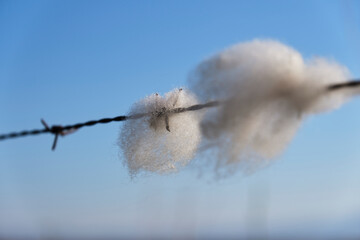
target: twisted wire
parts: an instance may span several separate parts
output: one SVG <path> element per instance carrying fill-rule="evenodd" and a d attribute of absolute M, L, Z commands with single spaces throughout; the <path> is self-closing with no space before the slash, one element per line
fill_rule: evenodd
<path fill-rule="evenodd" d="M 337 90 L 345 88 L 352 88 L 360 86 L 360 78 L 359 80 L 355 80 L 347 82 L 336 84 L 335 84 L 328 86 L 328 90 L 332 91 L 333 90 Z"/>
<path fill-rule="evenodd" d="M 41 129 L 26 130 L 17 132 L 13 132 L 5 134 L 0 134 L 0 141 L 9 139 L 42 134 L 47 133 L 55 134 L 55 138 L 53 146 L 53 151 L 55 148 L 58 136 L 59 135 L 63 136 L 74 131 L 86 126 L 92 126 L 98 124 L 104 124 L 112 122 L 117 122 L 129 120 L 134 119 L 138 119 L 154 113 L 141 113 L 133 115 L 126 116 L 124 115 L 111 118 L 104 118 L 97 120 L 93 120 L 82 123 L 78 123 L 64 126 L 56 125 L 49 127 L 46 124 L 42 119 L 45 128 Z M 213 101 L 203 104 L 198 104 L 187 107 L 182 107 L 167 110 L 164 112 L 155 113 L 159 116 L 170 114 L 175 114 L 190 111 L 195 111 L 220 105 L 221 102 L 217 101 Z M 354 88 L 360 86 L 360 79 L 336 84 L 328 85 L 325 90 L 332 91 L 347 88 Z"/>
<path fill-rule="evenodd" d="M 138 119 L 146 116 L 153 113 L 142 113 L 128 116 L 122 115 L 124 116 L 119 116 L 112 118 L 104 118 L 97 120 L 93 120 L 82 123 L 78 123 L 70 125 L 63 126 L 55 125 L 50 128 L 45 127 L 44 129 L 24 130 L 26 131 L 14 132 L 0 135 L 0 140 L 4 140 L 8 139 L 13 138 L 23 137 L 31 135 L 37 135 L 46 133 L 59 134 L 63 133 L 70 130 L 77 130 L 83 127 L 88 126 L 92 126 L 98 124 L 104 124 L 112 122 L 117 122 L 124 121 L 132 119 Z M 193 111 L 200 110 L 205 108 L 212 107 L 219 105 L 219 101 L 215 101 L 202 104 L 197 104 L 189 107 L 183 108 L 174 108 L 165 113 L 180 113 L 188 111 Z"/>

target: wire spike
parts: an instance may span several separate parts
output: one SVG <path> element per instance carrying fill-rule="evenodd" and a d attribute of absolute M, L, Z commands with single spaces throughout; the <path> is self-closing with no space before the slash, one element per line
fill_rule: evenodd
<path fill-rule="evenodd" d="M 54 143 L 53 141 L 52 150 L 53 152 L 55 150 L 58 138 L 58 135 L 60 134 L 55 134 Z"/>
<path fill-rule="evenodd" d="M 170 132 L 169 121 L 169 117 L 166 113 L 165 118 L 165 120 L 166 130 Z"/>
<path fill-rule="evenodd" d="M 41 119 L 41 123 L 44 125 L 45 129 L 49 130 L 50 132 L 50 129 L 48 125 L 47 124 L 44 119 Z"/>

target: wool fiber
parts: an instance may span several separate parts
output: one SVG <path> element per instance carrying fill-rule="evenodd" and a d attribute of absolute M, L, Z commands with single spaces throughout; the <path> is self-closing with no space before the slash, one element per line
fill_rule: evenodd
<path fill-rule="evenodd" d="M 199 125 L 201 114 L 200 112 L 186 112 L 168 115 L 168 120 L 166 120 L 166 111 L 176 108 L 183 107 L 187 107 L 199 103 L 194 95 L 185 89 L 176 89 L 162 96 L 155 94 L 149 96 L 135 103 L 128 114 L 131 116 L 144 113 L 150 113 L 144 117 L 126 121 L 122 127 L 118 143 L 123 151 L 124 157 L 124 163 L 128 168 L 129 172 L 133 176 L 142 171 L 149 172 L 154 172 L 162 174 L 177 171 L 179 167 L 185 166 L 194 156 L 201 138 L 201 131 Z"/>
<path fill-rule="evenodd" d="M 201 122 L 202 133 L 205 138 L 204 145 L 212 153 L 207 155 L 216 160 L 216 169 L 228 168 L 231 172 L 235 166 L 250 162 L 260 163 L 278 156 L 293 137 L 300 125 L 303 119 L 310 115 L 335 109 L 347 100 L 352 94 L 350 90 L 328 91 L 327 86 L 337 83 L 346 82 L 350 77 L 347 69 L 343 66 L 330 59 L 316 57 L 306 60 L 294 49 L 279 42 L 271 40 L 255 40 L 250 42 L 237 44 L 203 61 L 190 75 L 189 80 L 190 88 L 203 103 L 212 100 L 219 100 L 223 103 L 219 107 L 209 110 Z"/>

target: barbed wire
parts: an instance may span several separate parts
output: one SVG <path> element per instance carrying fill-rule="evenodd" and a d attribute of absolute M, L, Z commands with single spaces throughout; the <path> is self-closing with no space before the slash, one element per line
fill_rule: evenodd
<path fill-rule="evenodd" d="M 122 121 L 138 119 L 152 114 L 157 117 L 161 117 L 167 115 L 180 113 L 190 111 L 195 111 L 200 110 L 206 108 L 218 106 L 220 104 L 219 101 L 214 101 L 203 104 L 198 104 L 187 107 L 183 107 L 166 110 L 161 110 L 157 112 L 153 113 L 143 113 L 126 116 L 124 115 L 111 118 L 104 118 L 97 120 L 93 120 L 82 123 L 78 123 L 70 125 L 63 126 L 59 125 L 54 125 L 50 127 L 47 124 L 42 118 L 40 122 L 44 125 L 43 129 L 26 130 L 18 132 L 14 132 L 0 135 L 0 141 L 9 139 L 41 134 L 48 133 L 54 134 L 55 138 L 52 146 L 52 150 L 55 150 L 57 142 L 58 136 L 64 136 L 69 134 L 83 127 L 88 126 L 92 126 L 98 124 L 104 124 L 112 122 L 118 122 Z"/>
<path fill-rule="evenodd" d="M 44 129 L 40 129 L 26 130 L 17 132 L 13 132 L 5 134 L 0 134 L 0 141 L 9 139 L 43 134 L 48 133 L 55 135 L 54 141 L 52 146 L 52 150 L 55 150 L 58 138 L 59 135 L 64 136 L 70 134 L 79 129 L 83 127 L 89 126 L 93 126 L 97 124 L 104 124 L 112 122 L 118 122 L 137 119 L 147 116 L 151 115 L 155 115 L 157 117 L 165 116 L 165 121 L 168 120 L 168 115 L 181 113 L 189 111 L 195 111 L 207 108 L 216 107 L 222 103 L 219 101 L 213 101 L 202 104 L 198 104 L 187 107 L 182 107 L 170 109 L 162 109 L 158 112 L 144 113 L 136 114 L 128 116 L 124 115 L 111 118 L 104 118 L 97 120 L 93 120 L 81 123 L 63 126 L 59 125 L 54 125 L 50 127 L 47 124 L 42 118 L 40 122 L 44 125 Z M 326 89 L 329 91 L 340 90 L 338 89 L 360 87 L 360 80 L 354 80 L 347 82 L 329 85 Z M 167 126 L 167 130 L 170 131 L 168 128 Z"/>
<path fill-rule="evenodd" d="M 360 86 L 360 79 L 356 80 L 354 80 L 347 82 L 336 84 L 335 84 L 328 86 L 328 90 L 333 91 L 331 90 L 336 90 L 344 88 L 351 88 Z"/>

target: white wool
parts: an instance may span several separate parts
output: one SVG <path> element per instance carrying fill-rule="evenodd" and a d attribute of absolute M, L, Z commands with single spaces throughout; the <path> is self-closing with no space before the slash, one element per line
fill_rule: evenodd
<path fill-rule="evenodd" d="M 257 159 L 271 159 L 280 154 L 296 132 L 303 118 L 310 114 L 331 110 L 341 105 L 350 95 L 350 91 L 338 91 L 330 92 L 326 90 L 328 85 L 347 81 L 349 77 L 347 69 L 333 61 L 322 58 L 315 58 L 305 61 L 297 51 L 279 42 L 270 40 L 256 40 L 251 42 L 243 43 L 233 46 L 201 63 L 192 73 L 189 80 L 192 89 L 203 102 L 214 100 L 221 100 L 224 104 L 207 112 L 201 123 L 201 128 L 206 140 L 205 145 L 211 146 L 211 150 L 216 159 L 218 169 L 224 167 L 229 169 L 247 160 Z"/>
<path fill-rule="evenodd" d="M 176 89 L 164 95 L 164 97 L 154 94 L 143 99 L 134 104 L 131 109 L 129 115 L 134 115 L 144 113 L 151 113 L 143 118 L 130 120 L 126 121 L 122 127 L 118 143 L 122 149 L 124 154 L 124 162 L 132 176 L 143 170 L 151 172 L 166 173 L 176 171 L 178 167 L 186 165 L 194 156 L 201 138 L 201 133 L 199 125 L 200 112 L 186 112 L 169 115 L 169 128 L 170 132 L 166 129 L 165 116 L 160 116 L 156 113 L 163 113 L 168 110 L 181 107 L 188 107 L 198 103 L 195 97 L 187 90 L 182 90 Z"/>

